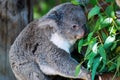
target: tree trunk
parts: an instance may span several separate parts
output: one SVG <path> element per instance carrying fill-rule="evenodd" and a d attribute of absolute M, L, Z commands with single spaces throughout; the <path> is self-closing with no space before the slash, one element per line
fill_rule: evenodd
<path fill-rule="evenodd" d="M 15 39 L 16 37 L 21 31 L 33 18 L 32 4 L 32 0 L 0 0 L 0 80 L 16 80 L 13 74 L 9 65 L 9 58 L 8 60 L 9 53 L 9 49 L 11 45 Z"/>

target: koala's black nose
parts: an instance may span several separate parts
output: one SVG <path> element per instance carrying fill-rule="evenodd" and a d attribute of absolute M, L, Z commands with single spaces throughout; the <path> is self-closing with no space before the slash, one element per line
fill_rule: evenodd
<path fill-rule="evenodd" d="M 85 34 L 83 35 L 87 35 L 88 33 L 89 32 L 86 24 L 85 23 L 82 27 L 84 31 Z"/>

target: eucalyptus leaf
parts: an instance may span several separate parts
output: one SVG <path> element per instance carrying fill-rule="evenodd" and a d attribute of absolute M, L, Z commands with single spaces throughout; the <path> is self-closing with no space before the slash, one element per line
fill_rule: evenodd
<path fill-rule="evenodd" d="M 114 22 L 116 22 L 119 27 L 120 25 L 120 19 L 118 19 Z"/>
<path fill-rule="evenodd" d="M 99 48 L 99 53 L 102 58 L 106 61 L 106 55 L 107 55 L 103 46 L 104 45 L 100 45 Z"/>
<path fill-rule="evenodd" d="M 88 19 L 89 19 L 94 16 L 98 14 L 99 14 L 100 10 L 100 7 L 99 6 L 95 6 L 95 8 L 94 6 L 88 14 Z"/>
<path fill-rule="evenodd" d="M 115 35 L 111 35 L 113 36 L 107 36 L 109 37 L 105 40 L 104 47 L 105 49 L 109 48 L 115 40 Z"/>
<path fill-rule="evenodd" d="M 113 51 L 117 46 L 117 42 L 114 42 L 112 48 L 111 46 L 111 51 Z"/>
<path fill-rule="evenodd" d="M 100 17 L 97 21 L 94 29 L 93 32 L 96 32 L 101 29 L 101 21 L 103 21 Z"/>
<path fill-rule="evenodd" d="M 92 50 L 96 55 L 98 52 L 98 43 L 95 43 L 92 49 Z"/>
<path fill-rule="evenodd" d="M 92 52 L 84 58 L 88 59 L 86 60 L 95 59 L 93 58 L 97 55 L 93 52 Z"/>
<path fill-rule="evenodd" d="M 109 18 L 105 18 L 101 24 L 101 29 L 108 26 L 112 23 L 113 19 L 114 18 L 107 17 Z"/>
<path fill-rule="evenodd" d="M 102 69 L 103 71 L 105 67 L 107 62 L 107 56 L 105 55 L 107 55 L 105 50 L 102 44 L 101 46 L 100 44 L 99 49 L 99 53 L 102 59 L 101 62 L 102 60 L 103 64 L 100 70 L 101 73 Z"/>
<path fill-rule="evenodd" d="M 91 39 L 93 35 L 93 32 L 92 32 L 88 34 L 87 41 L 89 42 Z"/>
<path fill-rule="evenodd" d="M 110 67 L 108 69 L 109 72 L 116 69 L 116 65 L 111 63 L 113 65 L 110 65 Z"/>
<path fill-rule="evenodd" d="M 110 27 L 110 35 L 115 34 L 116 34 L 117 28 L 116 30 L 115 26 L 111 26 L 113 27 Z"/>
<path fill-rule="evenodd" d="M 111 5 L 107 7 L 105 11 L 106 15 L 109 17 L 115 18 L 115 14 L 114 10 L 113 5 Z"/>
<path fill-rule="evenodd" d="M 117 59 L 117 70 L 120 70 L 120 55 Z"/>
<path fill-rule="evenodd" d="M 88 69 L 92 66 L 94 59 L 96 55 L 96 54 L 92 52 L 85 58 L 88 59 L 87 68 Z"/>
<path fill-rule="evenodd" d="M 92 48 L 91 46 L 93 45 L 88 45 L 87 50 L 85 54 L 85 57 L 87 57 L 90 52 L 91 52 Z"/>
<path fill-rule="evenodd" d="M 90 42 L 88 46 L 87 50 L 85 54 L 85 58 L 92 50 L 93 45 L 96 43 L 96 38 L 93 38 Z"/>
<path fill-rule="evenodd" d="M 75 72 L 75 76 L 78 76 L 80 72 L 80 69 L 81 65 L 80 64 L 76 66 Z"/>
<path fill-rule="evenodd" d="M 111 24 L 113 20 L 113 18 L 109 18 L 111 17 L 107 18 L 103 21 L 102 25 L 103 24 Z"/>
<path fill-rule="evenodd" d="M 98 66 L 99 67 L 101 61 L 102 60 L 98 57 L 94 59 L 92 71 L 92 80 L 94 80 L 97 70 Z"/>
<path fill-rule="evenodd" d="M 101 32 L 102 36 L 103 42 L 106 40 L 107 36 L 108 35 L 103 32 Z"/>
<path fill-rule="evenodd" d="M 78 52 L 80 53 L 82 47 L 83 41 L 83 39 L 81 39 L 78 44 Z"/>

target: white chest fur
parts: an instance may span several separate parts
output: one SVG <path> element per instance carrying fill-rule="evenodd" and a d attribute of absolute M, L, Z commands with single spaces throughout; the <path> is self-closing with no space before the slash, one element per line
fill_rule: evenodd
<path fill-rule="evenodd" d="M 63 37 L 56 33 L 52 34 L 50 41 L 53 41 L 51 42 L 57 46 L 57 47 L 62 49 L 66 51 L 68 53 L 70 53 L 70 47 L 72 46 L 69 42 L 69 41 L 63 38 Z"/>

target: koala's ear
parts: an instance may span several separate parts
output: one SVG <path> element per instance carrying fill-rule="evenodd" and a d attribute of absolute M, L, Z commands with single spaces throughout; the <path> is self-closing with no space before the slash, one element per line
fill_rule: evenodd
<path fill-rule="evenodd" d="M 57 30 L 58 28 L 57 23 L 53 20 L 49 19 L 45 19 L 45 20 L 38 21 L 38 27 L 42 29 L 49 29 L 47 28 Z"/>
<path fill-rule="evenodd" d="M 53 9 L 54 10 L 49 11 L 48 15 L 47 13 L 47 18 L 54 20 L 57 22 L 60 22 L 62 20 L 63 16 L 64 15 L 62 11 Z"/>

